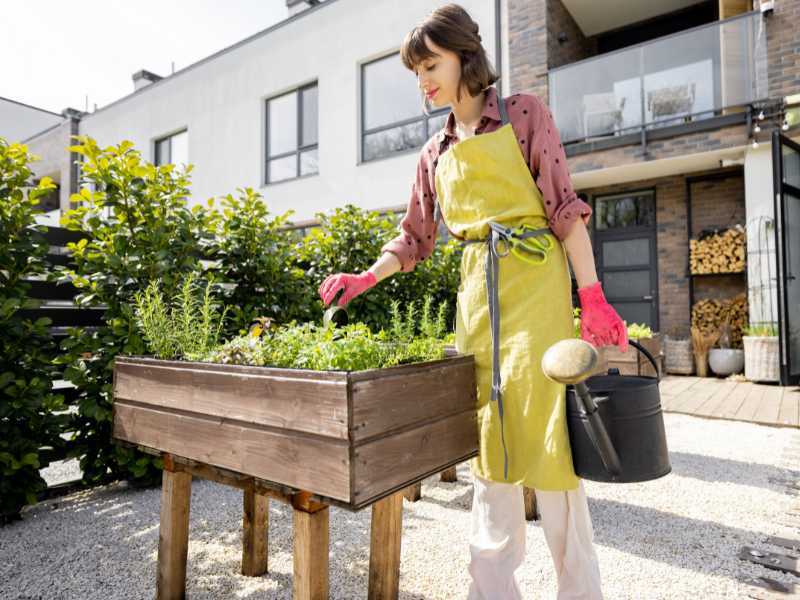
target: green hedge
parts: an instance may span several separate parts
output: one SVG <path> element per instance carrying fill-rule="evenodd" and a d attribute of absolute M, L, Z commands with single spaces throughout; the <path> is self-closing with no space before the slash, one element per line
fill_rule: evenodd
<path fill-rule="evenodd" d="M 44 227 L 36 224 L 38 198 L 55 187 L 46 177 L 31 188 L 32 173 L 28 165 L 35 159 L 22 144 L 9 144 L 0 137 L 0 523 L 17 518 L 23 505 L 36 502 L 36 494 L 46 488 L 46 483 L 38 471 L 49 464 L 47 448 L 62 447 L 64 440 L 60 437 L 65 418 L 55 413 L 63 409 L 63 396 L 53 393 L 53 381 L 57 374 L 53 361 L 57 349 L 48 331 L 49 319 L 41 318 L 34 322 L 24 316 L 23 310 L 37 307 L 39 303 L 28 298 L 29 284 L 24 280 L 45 274 L 48 245 L 43 236 Z"/>

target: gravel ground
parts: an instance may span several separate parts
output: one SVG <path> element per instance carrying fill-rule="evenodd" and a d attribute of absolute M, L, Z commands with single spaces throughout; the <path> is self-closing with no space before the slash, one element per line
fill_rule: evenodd
<path fill-rule="evenodd" d="M 746 588 L 737 579 L 737 574 L 762 575 L 800 586 L 800 579 L 736 559 L 742 544 L 769 548 L 762 542 L 767 534 L 798 539 L 800 532 L 780 523 L 786 512 L 800 501 L 772 478 L 800 480 L 800 430 L 773 428 L 738 422 L 707 420 L 681 414 L 665 414 L 673 473 L 659 480 L 638 484 L 613 485 L 585 481 L 592 517 L 606 600 L 726 599 L 747 597 Z M 24 520 L 0 529 L 0 599 L 148 599 L 154 597 L 160 494 L 158 489 L 134 490 L 119 482 L 45 502 L 24 511 Z M 290 599 L 292 595 L 292 521 L 290 508 L 278 502 L 270 502 L 269 574 L 254 579 L 240 575 L 242 492 L 211 482 L 196 479 L 192 490 L 187 586 L 188 599 L 249 598 Z M 405 504 L 401 564 L 400 599 L 463 599 L 468 589 L 468 538 L 472 485 L 467 463 L 458 466 L 459 482 L 442 484 L 435 476 L 424 481 L 422 501 Z M 366 598 L 370 510 L 353 513 L 335 508 L 331 508 L 330 579 L 331 599 Z M 517 574 L 526 599 L 554 599 L 556 594 L 555 574 L 541 527 L 534 521 L 527 524 L 527 556 Z"/>

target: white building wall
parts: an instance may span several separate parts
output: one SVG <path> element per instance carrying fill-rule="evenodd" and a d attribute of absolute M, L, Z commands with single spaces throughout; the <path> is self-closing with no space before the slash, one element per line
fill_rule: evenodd
<path fill-rule="evenodd" d="M 259 34 L 82 118 L 80 132 L 94 137 L 103 147 L 129 138 L 148 160 L 153 160 L 154 140 L 187 127 L 190 162 L 194 164 L 192 192 L 193 202 L 204 202 L 208 197 L 234 193 L 237 187 L 250 186 L 262 192 L 273 214 L 293 209 L 295 221 L 313 218 L 316 213 L 351 203 L 371 210 L 407 204 L 419 149 L 359 165 L 360 131 L 360 64 L 397 51 L 406 33 L 443 1 L 420 0 L 364 2 L 360 0 L 334 0 L 308 10 L 263 35 Z M 319 93 L 319 175 L 263 186 L 265 157 L 265 99 L 316 80 Z M 495 0 L 461 0 L 461 4 L 480 25 L 482 40 L 491 61 L 495 64 Z M 408 71 L 409 85 L 417 85 L 413 74 Z"/>
<path fill-rule="evenodd" d="M 58 114 L 0 97 L 0 137 L 4 138 L 9 142 L 20 142 L 38 133 L 63 121 L 64 117 Z"/>

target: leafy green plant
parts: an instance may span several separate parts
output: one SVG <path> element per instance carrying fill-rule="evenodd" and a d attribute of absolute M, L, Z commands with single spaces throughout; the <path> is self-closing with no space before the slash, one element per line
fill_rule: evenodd
<path fill-rule="evenodd" d="M 172 298 L 186 272 L 203 272 L 202 262 L 214 241 L 214 212 L 202 206 L 188 207 L 190 165 L 182 169 L 170 164 L 156 166 L 145 161 L 129 140 L 103 149 L 89 136 L 75 136 L 76 144 L 68 149 L 80 155 L 81 190 L 70 198 L 75 207 L 62 217 L 62 225 L 70 230 L 82 232 L 86 239 L 67 245 L 74 265 L 60 268 L 57 274 L 59 281 L 70 282 L 81 290 L 76 300 L 81 306 L 103 309 L 103 324 L 95 329 L 72 328 L 62 346 L 64 353 L 58 360 L 65 365 L 64 376 L 78 388 L 78 410 L 70 427 L 76 432 L 70 442 L 72 455 L 79 457 L 85 484 L 101 483 L 116 479 L 129 479 L 138 484 L 146 485 L 160 482 L 162 462 L 160 458 L 112 443 L 113 361 L 118 354 L 144 354 L 145 346 L 134 316 L 134 295 L 154 280 L 160 279 L 165 295 Z"/>
<path fill-rule="evenodd" d="M 160 286 L 162 281 L 157 280 L 150 283 L 144 293 L 135 293 L 135 312 L 138 324 L 150 350 L 157 358 L 168 359 L 179 357 L 191 358 L 206 353 L 218 343 L 228 307 L 224 307 L 220 314 L 212 294 L 212 282 L 206 282 L 203 291 L 197 283 L 197 273 L 191 272 L 185 278 L 179 289 L 173 297 L 171 305 L 166 302 Z M 202 298 L 198 296 L 202 290 Z"/>
<path fill-rule="evenodd" d="M 627 326 L 627 330 L 628 338 L 633 340 L 644 338 L 649 338 L 653 336 L 652 330 L 648 325 L 642 324 L 633 323 L 628 325 Z"/>
<path fill-rule="evenodd" d="M 778 335 L 778 328 L 776 323 L 756 323 L 743 327 L 743 334 L 748 336 L 765 337 L 773 337 Z"/>
<path fill-rule="evenodd" d="M 29 298 L 30 278 L 43 277 L 47 268 L 45 258 L 49 246 L 43 236 L 44 227 L 36 224 L 39 198 L 55 186 L 48 177 L 33 185 L 30 164 L 35 158 L 23 144 L 9 143 L 0 136 L 0 523 L 18 518 L 22 506 L 36 502 L 38 493 L 46 488 L 46 483 L 38 471 L 50 463 L 48 449 L 63 448 L 63 440 L 59 435 L 64 429 L 63 416 L 56 413 L 64 408 L 62 395 L 53 393 L 52 384 L 58 373 L 53 363 L 56 347 L 48 329 L 50 318 L 40 318 L 33 321 L 22 311 L 38 307 L 39 303 Z"/>

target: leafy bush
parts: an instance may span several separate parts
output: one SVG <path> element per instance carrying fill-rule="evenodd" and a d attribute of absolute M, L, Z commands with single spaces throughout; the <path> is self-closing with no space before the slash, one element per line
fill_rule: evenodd
<path fill-rule="evenodd" d="M 289 211 L 283 215 L 272 217 L 260 195 L 250 188 L 239 189 L 239 197 L 228 195 L 221 198 L 221 212 L 215 215 L 212 229 L 215 236 L 213 254 L 219 265 L 221 281 L 232 284 L 231 289 L 224 289 L 222 301 L 231 308 L 229 334 L 245 330 L 258 316 L 269 316 L 277 322 L 285 323 L 292 320 L 307 321 L 319 317 L 313 310 L 318 307 L 311 302 L 312 294 L 304 270 L 297 265 L 295 250 L 299 241 L 297 233 L 283 229 L 293 211 Z"/>
<path fill-rule="evenodd" d="M 62 216 L 62 224 L 68 229 L 84 233 L 87 239 L 68 245 L 75 265 L 60 270 L 59 279 L 71 282 L 82 291 L 76 299 L 81 305 L 104 308 L 104 324 L 96 329 L 73 328 L 62 346 L 65 352 L 59 360 L 66 365 L 65 376 L 79 388 L 79 409 L 74 426 L 73 452 L 79 457 L 85 483 L 101 482 L 117 478 L 128 478 L 144 485 L 160 480 L 161 459 L 111 443 L 113 361 L 117 354 L 143 354 L 145 346 L 136 326 L 133 311 L 135 293 L 159 278 L 167 296 L 175 295 L 181 279 L 186 273 L 203 270 L 200 261 L 214 241 L 210 229 L 214 217 L 202 206 L 187 207 L 190 166 L 178 170 L 172 165 L 155 166 L 142 160 L 141 156 L 128 141 L 102 149 L 89 136 L 75 136 L 79 143 L 69 149 L 82 156 L 81 173 L 84 187 L 70 199 L 79 206 Z"/>
<path fill-rule="evenodd" d="M 35 219 L 39 198 L 55 186 L 47 177 L 26 192 L 32 175 L 29 165 L 34 158 L 23 144 L 7 144 L 6 139 L 0 138 L 0 522 L 16 518 L 24 504 L 36 503 L 37 493 L 46 488 L 46 483 L 38 471 L 49 464 L 46 448 L 62 447 L 62 417 L 53 413 L 63 409 L 63 396 L 52 393 L 52 383 L 57 374 L 53 361 L 56 349 L 48 330 L 49 319 L 41 318 L 33 322 L 19 311 L 36 307 L 39 303 L 28 298 L 29 284 L 25 280 L 45 274 L 48 245 L 43 236 L 44 227 L 37 225 Z"/>

